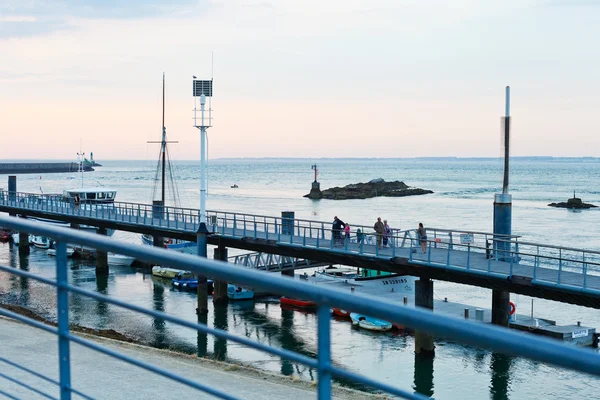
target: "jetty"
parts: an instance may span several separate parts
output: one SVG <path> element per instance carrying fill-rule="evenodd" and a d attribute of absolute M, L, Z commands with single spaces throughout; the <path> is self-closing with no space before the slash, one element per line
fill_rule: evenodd
<path fill-rule="evenodd" d="M 59 162 L 55 163 L 33 162 L 29 162 L 25 163 L 0 163 L 0 174 L 19 174 L 42 173 L 55 173 L 74 172 L 78 172 L 80 167 L 79 163 L 75 162 Z M 94 171 L 91 163 L 82 165 L 85 172 Z"/>

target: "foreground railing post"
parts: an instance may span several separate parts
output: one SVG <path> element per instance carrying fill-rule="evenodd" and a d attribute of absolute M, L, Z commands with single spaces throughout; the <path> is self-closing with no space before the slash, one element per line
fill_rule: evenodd
<path fill-rule="evenodd" d="M 330 309 L 326 306 L 320 305 L 317 312 L 318 314 L 318 400 L 331 399 L 331 374 L 330 370 L 331 362 L 331 343 L 330 320 Z"/>
<path fill-rule="evenodd" d="M 56 268 L 57 290 L 57 297 L 58 339 L 59 373 L 60 383 L 60 396 L 61 400 L 71 400 L 70 364 L 70 352 L 68 334 L 69 336 L 69 319 L 68 308 L 69 304 L 67 284 L 68 286 L 66 242 L 57 241 Z"/>

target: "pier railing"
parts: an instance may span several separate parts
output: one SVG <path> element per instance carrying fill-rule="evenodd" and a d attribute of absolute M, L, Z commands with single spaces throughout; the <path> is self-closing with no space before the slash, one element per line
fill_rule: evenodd
<path fill-rule="evenodd" d="M 58 327 L 49 326 L 19 314 L 0 308 L 0 315 L 18 320 L 35 327 L 57 335 L 59 350 L 58 354 L 59 380 L 45 376 L 12 360 L 2 360 L 37 378 L 42 378 L 60 388 L 60 399 L 70 399 L 73 394 L 89 399 L 83 388 L 74 387 L 71 383 L 70 343 L 76 343 L 218 397 L 228 399 L 243 397 L 243 393 L 229 393 L 217 390 L 208 383 L 202 383 L 178 375 L 176 371 L 168 371 L 156 365 L 152 365 L 70 332 L 69 305 L 69 294 L 77 294 L 170 322 L 306 365 L 318 372 L 317 392 L 320 399 L 331 399 L 332 377 L 347 379 L 402 398 L 421 399 L 425 397 L 381 380 L 375 380 L 333 365 L 331 361 L 331 341 L 330 308 L 335 307 L 351 310 L 401 324 L 438 336 L 512 355 L 521 356 L 594 375 L 600 376 L 600 359 L 595 352 L 565 345 L 559 342 L 511 331 L 505 329 L 431 313 L 424 310 L 405 307 L 388 300 L 347 293 L 263 272 L 233 267 L 221 262 L 184 254 L 177 254 L 163 249 L 120 242 L 106 237 L 8 217 L 0 217 L 0 225 L 14 230 L 53 238 L 56 242 L 56 278 L 51 279 L 26 271 L 0 265 L 1 271 L 35 280 L 56 287 Z M 74 286 L 68 281 L 66 243 L 73 243 L 119 254 L 131 256 L 143 261 L 191 271 L 197 274 L 262 289 L 295 298 L 315 301 L 318 305 L 317 311 L 318 321 L 317 333 L 318 351 L 314 358 L 287 350 L 273 347 L 202 324 L 190 322 L 167 314 L 143 308 L 111 297 Z M 23 381 L 8 377 L 25 389 L 40 394 L 40 390 Z"/>
<path fill-rule="evenodd" d="M 600 296 L 600 281 L 590 284 L 589 278 L 600 276 L 600 252 L 596 251 L 528 242 L 516 235 L 502 235 L 486 232 L 427 228 L 426 254 L 419 251 L 421 245 L 415 229 L 392 229 L 390 235 L 381 236 L 375 233 L 372 226 L 353 224 L 347 238 L 345 232 L 332 230 L 331 222 L 223 211 L 208 210 L 205 219 L 209 230 L 216 234 L 236 238 L 264 239 L 276 243 L 388 258 L 406 258 L 413 262 L 437 268 L 463 269 L 475 274 L 484 274 L 501 277 L 523 276 L 541 285 L 550 285 L 566 290 L 584 292 Z M 172 231 L 194 233 L 198 230 L 201 217 L 198 209 L 121 202 L 73 204 L 72 199 L 66 199 L 59 195 L 46 195 L 0 191 L 0 205 L 13 208 L 18 212 L 35 211 L 50 219 L 54 215 L 82 217 L 92 220 L 106 220 L 118 222 L 122 224 L 150 226 Z"/>

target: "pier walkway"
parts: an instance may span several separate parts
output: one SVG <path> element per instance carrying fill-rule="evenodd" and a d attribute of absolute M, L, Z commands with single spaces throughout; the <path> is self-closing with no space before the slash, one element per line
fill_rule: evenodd
<path fill-rule="evenodd" d="M 516 236 L 499 236 L 491 233 L 429 228 L 426 252 L 422 254 L 413 230 L 395 231 L 390 241 L 391 247 L 378 248 L 372 228 L 353 224 L 351 239 L 341 242 L 332 238 L 331 223 L 327 222 L 208 210 L 209 243 L 236 248 L 310 260 L 323 263 L 348 265 L 478 286 L 592 307 L 600 309 L 600 252 L 582 249 L 527 242 Z M 83 204 L 77 207 L 58 196 L 0 192 L 0 211 L 30 217 L 37 217 L 120 230 L 195 241 L 200 224 L 199 210 L 193 209 L 118 202 L 107 204 Z M 363 233 L 362 240 L 357 243 L 357 228 Z"/>

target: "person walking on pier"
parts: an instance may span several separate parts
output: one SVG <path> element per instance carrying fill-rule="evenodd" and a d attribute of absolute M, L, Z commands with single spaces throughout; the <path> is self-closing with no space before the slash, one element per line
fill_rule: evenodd
<path fill-rule="evenodd" d="M 333 246 L 339 245 L 337 244 L 341 242 L 341 236 L 342 230 L 345 225 L 343 221 L 341 220 L 336 216 L 335 215 L 332 225 L 332 234 Z"/>
<path fill-rule="evenodd" d="M 356 234 L 356 238 L 357 244 L 360 248 L 361 243 L 363 239 L 363 233 L 360 228 L 358 228 Z"/>
<path fill-rule="evenodd" d="M 377 247 L 380 248 L 382 247 L 382 242 L 384 231 L 384 225 L 381 221 L 381 220 L 380 216 L 379 218 L 378 216 L 377 221 L 374 225 L 374 229 L 376 233 L 376 237 Z"/>
<path fill-rule="evenodd" d="M 78 211 L 80 202 L 80 198 L 78 194 L 76 194 L 74 198 L 74 203 L 75 211 Z"/>
<path fill-rule="evenodd" d="M 421 222 L 420 224 L 419 222 L 419 227 L 417 231 L 418 236 L 421 247 L 422 253 L 424 254 L 426 253 L 427 239 L 426 230 Z"/>
<path fill-rule="evenodd" d="M 350 226 L 349 224 L 345 224 L 344 227 L 344 243 L 349 243 L 350 239 Z"/>
<path fill-rule="evenodd" d="M 384 224 L 383 241 L 383 247 L 386 247 L 388 244 L 389 241 L 391 247 L 391 241 L 390 243 L 391 235 L 391 229 L 389 225 L 388 224 L 387 220 L 384 220 Z"/>

